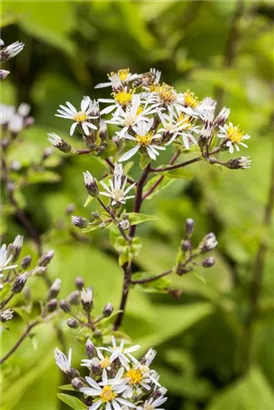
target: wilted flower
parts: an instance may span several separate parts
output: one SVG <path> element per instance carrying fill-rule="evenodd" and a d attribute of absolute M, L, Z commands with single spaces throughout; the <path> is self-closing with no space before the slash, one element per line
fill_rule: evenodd
<path fill-rule="evenodd" d="M 48 141 L 55 147 L 61 151 L 67 153 L 71 151 L 71 145 L 69 144 L 62 138 L 56 134 L 54 133 L 49 133 L 48 136 Z"/>
<path fill-rule="evenodd" d="M 84 179 L 84 184 L 89 194 L 90 195 L 94 197 L 98 195 L 99 192 L 97 183 L 95 179 L 91 174 L 89 171 L 87 171 L 83 173 Z"/>

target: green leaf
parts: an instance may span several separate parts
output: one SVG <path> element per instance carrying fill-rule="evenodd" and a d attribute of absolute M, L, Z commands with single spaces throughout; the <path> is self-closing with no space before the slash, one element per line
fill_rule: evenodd
<path fill-rule="evenodd" d="M 145 194 L 150 191 L 150 190 L 153 186 L 157 184 L 157 186 L 153 191 L 147 198 L 146 200 L 152 199 L 155 196 L 162 190 L 170 185 L 173 181 L 173 179 L 165 176 L 156 176 L 152 178 L 151 178 L 145 186 L 144 189 L 144 194 Z M 161 177 L 161 181 L 160 179 Z"/>
<path fill-rule="evenodd" d="M 159 218 L 153 215 L 149 215 L 138 213 L 133 212 L 127 214 L 129 219 L 130 225 L 136 225 L 147 221 L 159 219 Z"/>
<path fill-rule="evenodd" d="M 172 179 L 184 179 L 191 180 L 193 179 L 193 175 L 189 172 L 183 169 L 180 168 L 172 170 L 158 173 Z"/>
<path fill-rule="evenodd" d="M 108 140 L 107 143 L 106 149 L 102 152 L 101 157 L 102 158 L 107 158 L 115 155 L 117 151 L 117 146 L 112 140 Z"/>
<path fill-rule="evenodd" d="M 28 173 L 26 183 L 23 184 L 26 185 L 40 183 L 48 183 L 59 182 L 61 178 L 57 173 L 50 171 L 36 171 L 32 170 Z"/>
<path fill-rule="evenodd" d="M 154 281 L 138 285 L 148 292 L 155 292 L 166 293 L 166 291 L 171 282 L 168 278 L 164 277 L 154 280 Z M 155 276 L 150 273 L 146 272 L 136 272 L 138 273 L 134 273 L 133 280 L 140 280 L 147 279 L 151 278 Z"/>
<path fill-rule="evenodd" d="M 84 204 L 84 207 L 87 207 L 93 200 L 95 198 L 89 195 L 86 200 Z"/>
<path fill-rule="evenodd" d="M 59 386 L 60 391 L 61 390 L 68 391 L 75 391 L 75 390 L 72 386 L 71 384 L 67 384 L 65 385 Z"/>
<path fill-rule="evenodd" d="M 58 393 L 57 395 L 59 399 L 71 407 L 72 409 L 77 410 L 82 410 L 87 409 L 87 406 L 82 403 L 79 399 L 73 396 L 68 395 L 63 393 Z"/>
<path fill-rule="evenodd" d="M 139 164 L 141 169 L 142 169 L 146 168 L 149 163 L 151 162 L 151 158 L 146 154 L 142 154 L 141 153 L 140 158 Z"/>

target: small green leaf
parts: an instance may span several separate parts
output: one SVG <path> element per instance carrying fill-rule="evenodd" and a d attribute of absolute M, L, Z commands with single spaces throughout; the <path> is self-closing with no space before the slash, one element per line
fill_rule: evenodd
<path fill-rule="evenodd" d="M 84 204 L 84 207 L 86 207 L 93 201 L 94 197 L 90 196 L 88 196 Z"/>
<path fill-rule="evenodd" d="M 68 391 L 75 391 L 75 390 L 72 386 L 71 384 L 67 384 L 65 385 L 59 386 L 60 391 L 61 390 Z"/>
<path fill-rule="evenodd" d="M 125 239 L 121 236 L 120 236 L 116 238 L 114 245 L 115 250 L 117 250 L 119 252 L 125 252 L 127 250 L 128 246 L 128 244 Z"/>
<path fill-rule="evenodd" d="M 141 154 L 139 164 L 141 169 L 142 169 L 146 168 L 149 163 L 151 162 L 151 158 L 146 154 Z"/>
<path fill-rule="evenodd" d="M 138 213 L 133 212 L 128 214 L 127 213 L 130 224 L 131 225 L 136 225 L 147 221 L 154 220 L 158 219 L 159 218 L 153 215 L 149 215 Z"/>
<path fill-rule="evenodd" d="M 177 168 L 179 169 L 169 170 L 171 171 L 166 171 L 160 174 L 172 179 L 184 179 L 191 180 L 193 179 L 193 175 L 189 172 L 181 168 Z"/>
<path fill-rule="evenodd" d="M 206 280 L 203 276 L 199 274 L 195 271 L 193 271 L 193 275 L 199 279 L 202 283 L 206 284 Z"/>
<path fill-rule="evenodd" d="M 145 186 L 144 189 L 144 195 L 145 195 L 157 184 L 156 188 L 152 190 L 154 191 L 148 195 L 147 200 L 151 199 L 155 196 L 163 189 L 169 186 L 173 181 L 173 179 L 168 177 L 159 175 L 152 178 L 151 178 Z M 161 177 L 161 181 L 160 179 Z"/>
<path fill-rule="evenodd" d="M 87 406 L 83 404 L 80 400 L 73 396 L 68 395 L 63 393 L 58 393 L 57 395 L 59 399 L 65 403 L 71 408 L 75 410 L 83 410 L 87 409 Z"/>

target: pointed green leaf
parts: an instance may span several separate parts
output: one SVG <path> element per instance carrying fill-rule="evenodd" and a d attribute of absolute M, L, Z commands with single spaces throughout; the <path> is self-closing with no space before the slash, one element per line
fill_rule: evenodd
<path fill-rule="evenodd" d="M 65 403 L 71 408 L 75 410 L 83 410 L 87 409 L 87 406 L 83 404 L 80 400 L 73 396 L 68 395 L 63 393 L 58 393 L 57 395 L 59 399 Z"/>
<path fill-rule="evenodd" d="M 159 218 L 153 215 L 149 215 L 138 213 L 133 212 L 127 214 L 129 219 L 130 225 L 136 225 L 147 221 L 154 220 L 158 219 Z"/>

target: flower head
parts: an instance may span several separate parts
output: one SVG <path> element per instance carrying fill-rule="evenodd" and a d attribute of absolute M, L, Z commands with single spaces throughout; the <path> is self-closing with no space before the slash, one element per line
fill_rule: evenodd
<path fill-rule="evenodd" d="M 138 77 L 138 74 L 132 74 L 129 72 L 129 68 L 125 69 L 121 69 L 116 72 L 112 72 L 108 75 L 109 81 L 105 83 L 100 83 L 95 86 L 95 88 L 103 88 L 111 86 L 113 90 L 117 90 L 121 89 L 124 85 L 132 81 Z"/>
<path fill-rule="evenodd" d="M 229 152 L 232 153 L 234 152 L 234 146 L 238 152 L 240 150 L 239 145 L 243 146 L 243 147 L 247 148 L 247 146 L 243 141 L 248 139 L 251 137 L 247 134 L 245 134 L 240 130 L 239 126 L 234 126 L 231 122 L 228 124 L 223 125 L 225 126 L 220 126 L 220 132 L 216 135 L 220 138 L 225 139 L 225 145 L 229 148 Z"/>
<path fill-rule="evenodd" d="M 57 348 L 55 348 L 54 353 L 55 361 L 57 365 L 60 369 L 62 371 L 65 373 L 69 373 L 71 368 L 71 361 L 72 353 L 72 349 L 69 349 L 68 356 L 67 358 L 66 355 Z"/>
<path fill-rule="evenodd" d="M 73 135 L 77 125 L 81 126 L 81 127 L 86 135 L 90 135 L 90 129 L 97 130 L 97 128 L 94 124 L 89 121 L 98 117 L 96 116 L 92 116 L 91 113 L 94 109 L 94 104 L 88 96 L 84 96 L 81 102 L 80 112 L 74 107 L 71 103 L 67 101 L 65 106 L 60 104 L 60 109 L 57 110 L 58 114 L 55 115 L 62 118 L 73 120 L 70 130 L 70 135 Z"/>
<path fill-rule="evenodd" d="M 112 199 L 111 205 L 121 204 L 125 204 L 126 200 L 135 197 L 132 195 L 127 195 L 129 191 L 133 188 L 135 184 L 133 184 L 126 188 L 127 180 L 126 176 L 124 174 L 123 168 L 121 164 L 116 163 L 114 167 L 113 179 L 109 181 L 109 186 L 101 180 L 100 184 L 104 187 L 105 191 L 100 192 L 100 195 L 106 196 Z"/>

